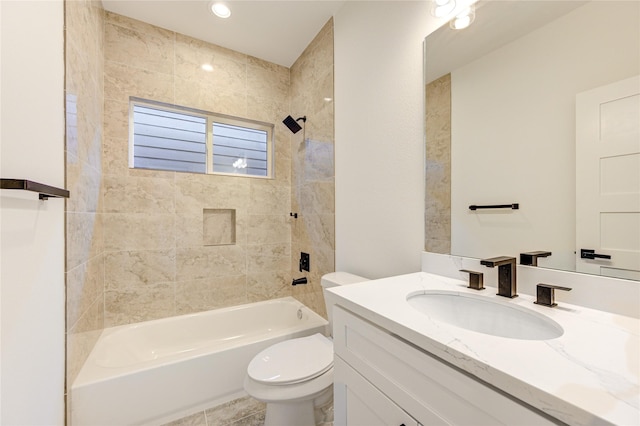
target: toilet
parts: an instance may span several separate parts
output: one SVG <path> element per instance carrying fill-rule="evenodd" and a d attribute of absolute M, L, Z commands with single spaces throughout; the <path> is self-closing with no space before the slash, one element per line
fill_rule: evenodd
<path fill-rule="evenodd" d="M 265 426 L 314 426 L 321 420 L 317 409 L 328 404 L 333 399 L 333 343 L 331 339 L 318 333 L 311 336 L 292 339 L 275 344 L 262 351 L 253 358 L 248 366 L 244 382 L 244 389 L 252 397 L 266 403 L 266 411 Z M 332 324 L 331 301 L 324 289 L 341 285 L 346 285 L 366 281 L 366 278 L 343 272 L 335 272 L 324 275 L 321 279 L 329 323 L 330 333 Z"/>

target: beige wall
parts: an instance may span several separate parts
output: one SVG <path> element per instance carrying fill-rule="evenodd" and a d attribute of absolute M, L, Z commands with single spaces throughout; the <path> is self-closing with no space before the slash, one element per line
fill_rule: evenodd
<path fill-rule="evenodd" d="M 322 275 L 335 270 L 334 159 L 333 59 L 333 22 L 331 18 L 291 68 L 291 113 L 294 118 L 304 116 L 308 117 L 303 130 L 292 136 L 292 179 L 291 192 L 292 210 L 299 215 L 292 225 L 292 276 L 295 278 L 304 276 L 308 277 L 309 284 L 293 287 L 293 296 L 319 313 L 326 315 L 320 280 Z M 301 273 L 298 268 L 301 251 L 310 254 L 310 273 Z"/>
<path fill-rule="evenodd" d="M 426 111 L 426 132 L 425 209 L 425 251 L 437 253 L 450 253 L 451 241 L 451 74 L 447 74 L 426 85 L 425 93 L 426 97 L 425 107 Z"/>
<path fill-rule="evenodd" d="M 290 134 L 281 122 L 289 111 L 289 69 L 115 14 L 107 13 L 105 27 L 105 137 L 103 149 L 103 183 L 105 243 L 105 327 L 177 315 L 290 295 L 291 226 L 289 217 L 291 173 Z M 128 169 L 128 103 L 131 96 L 275 123 L 275 179 L 267 179 Z M 203 240 L 203 209 L 235 209 L 236 244 L 205 247 Z M 203 63 L 213 64 L 214 72 L 207 72 L 200 69 Z"/>
<path fill-rule="evenodd" d="M 71 383 L 76 376 L 103 328 L 104 308 L 104 233 L 102 222 L 101 184 L 102 180 L 103 98 L 103 12 L 100 2 L 80 1 L 65 1 L 66 109 L 66 187 L 71 192 L 66 204 L 66 285 L 67 383 Z"/>

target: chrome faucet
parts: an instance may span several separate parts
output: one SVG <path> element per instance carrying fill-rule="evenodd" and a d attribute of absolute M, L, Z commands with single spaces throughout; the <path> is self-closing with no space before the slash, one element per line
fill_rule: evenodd
<path fill-rule="evenodd" d="M 517 297 L 516 273 L 516 258 L 514 257 L 501 256 L 487 259 L 480 260 L 481 264 L 492 268 L 498 265 L 498 291 L 497 295 L 510 298 L 514 298 Z"/>

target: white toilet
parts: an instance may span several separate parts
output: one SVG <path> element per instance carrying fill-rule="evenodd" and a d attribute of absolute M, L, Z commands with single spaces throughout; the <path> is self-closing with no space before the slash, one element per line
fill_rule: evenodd
<path fill-rule="evenodd" d="M 313 426 L 317 424 L 316 408 L 323 407 L 333 399 L 333 344 L 331 339 L 319 334 L 285 341 L 273 345 L 256 355 L 249 364 L 244 383 L 244 389 L 251 397 L 267 403 L 265 426 Z M 332 326 L 331 301 L 324 289 L 336 286 L 356 283 L 366 281 L 366 278 L 343 272 L 335 272 L 324 275 L 321 279 L 329 321 L 330 331 Z"/>

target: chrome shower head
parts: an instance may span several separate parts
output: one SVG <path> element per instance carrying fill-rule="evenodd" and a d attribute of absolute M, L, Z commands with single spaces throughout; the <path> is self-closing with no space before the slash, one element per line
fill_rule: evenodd
<path fill-rule="evenodd" d="M 301 120 L 304 122 L 302 123 L 306 122 L 306 116 L 301 117 L 297 119 L 293 119 L 292 115 L 288 115 L 283 121 L 283 122 L 289 129 L 294 134 L 301 130 L 302 128 L 297 122 Z"/>

